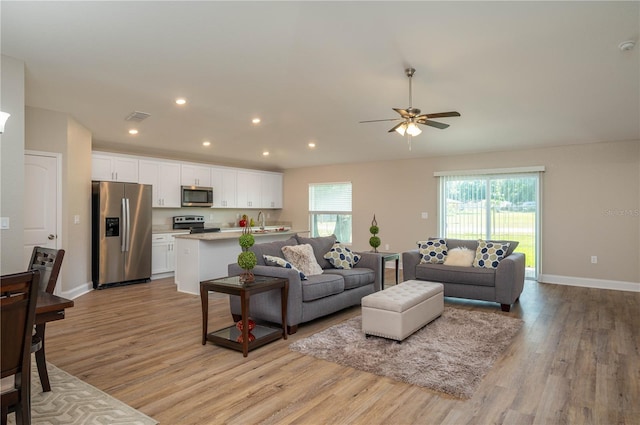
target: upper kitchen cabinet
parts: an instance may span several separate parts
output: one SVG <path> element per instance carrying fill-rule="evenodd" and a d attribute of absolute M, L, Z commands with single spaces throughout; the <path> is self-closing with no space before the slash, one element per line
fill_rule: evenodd
<path fill-rule="evenodd" d="M 237 170 L 235 169 L 215 167 L 211 169 L 212 184 L 213 188 L 213 208 L 235 208 L 237 205 Z"/>
<path fill-rule="evenodd" d="M 114 181 L 138 183 L 138 159 L 94 153 L 92 155 L 92 180 L 101 181 Z"/>
<path fill-rule="evenodd" d="M 185 186 L 211 187 L 211 168 L 206 166 L 201 166 L 190 164 L 182 164 L 181 169 L 181 184 Z"/>
<path fill-rule="evenodd" d="M 181 168 L 179 163 L 166 162 L 149 160 L 139 160 L 139 183 L 145 184 L 149 184 L 153 186 L 152 195 L 154 208 L 180 208 L 181 204 L 180 194 L 181 172 Z"/>
<path fill-rule="evenodd" d="M 237 208 L 262 208 L 261 199 L 261 179 L 264 174 L 257 172 L 238 170 L 237 175 Z"/>
<path fill-rule="evenodd" d="M 278 209 L 283 207 L 283 175 L 280 173 L 264 173 L 261 180 L 261 186 L 262 190 L 261 197 L 261 204 L 262 208 L 271 208 Z"/>

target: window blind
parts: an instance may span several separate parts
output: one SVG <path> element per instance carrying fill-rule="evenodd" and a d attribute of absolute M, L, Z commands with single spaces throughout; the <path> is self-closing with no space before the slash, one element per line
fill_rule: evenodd
<path fill-rule="evenodd" d="M 352 185 L 349 181 L 345 183 L 314 183 L 309 185 L 309 212 L 312 213 L 322 212 L 327 213 L 343 213 L 352 211 Z"/>

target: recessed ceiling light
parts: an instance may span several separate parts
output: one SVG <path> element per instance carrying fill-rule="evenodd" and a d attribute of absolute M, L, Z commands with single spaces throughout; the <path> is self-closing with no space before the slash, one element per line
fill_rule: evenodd
<path fill-rule="evenodd" d="M 179 105 L 183 105 L 186 104 L 186 99 L 182 98 L 179 98 L 175 100 L 175 103 Z"/>
<path fill-rule="evenodd" d="M 137 135 L 139 133 L 137 129 L 131 129 L 127 132 L 129 132 L 129 134 L 133 135 Z"/>
<path fill-rule="evenodd" d="M 311 148 L 315 148 L 316 146 L 317 145 L 313 142 L 309 142 L 311 143 L 308 143 L 308 147 Z"/>
<path fill-rule="evenodd" d="M 256 117 L 257 118 L 253 118 L 252 121 L 253 124 L 259 124 L 261 121 L 261 119 Z"/>
<path fill-rule="evenodd" d="M 264 151 L 263 154 L 263 156 L 269 156 L 270 152 L 269 154 L 269 151 Z"/>
<path fill-rule="evenodd" d="M 209 141 L 203 141 L 202 144 L 203 146 L 207 147 L 211 145 L 211 142 Z"/>

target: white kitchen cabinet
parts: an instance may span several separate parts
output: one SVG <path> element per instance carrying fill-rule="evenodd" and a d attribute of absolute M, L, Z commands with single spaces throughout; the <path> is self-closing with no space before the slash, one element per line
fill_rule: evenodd
<path fill-rule="evenodd" d="M 235 208 L 237 205 L 237 169 L 214 167 L 211 170 L 213 193 L 213 208 Z"/>
<path fill-rule="evenodd" d="M 107 155 L 94 153 L 92 156 L 92 180 L 101 181 L 113 181 L 138 183 L 138 159 L 133 158 Z"/>
<path fill-rule="evenodd" d="M 175 241 L 174 236 L 181 234 L 188 234 L 188 232 L 181 232 L 175 233 L 152 234 L 152 275 L 164 273 L 172 273 L 175 269 Z"/>
<path fill-rule="evenodd" d="M 264 174 L 257 172 L 238 170 L 237 175 L 237 208 L 262 208 L 261 197 L 261 179 Z"/>
<path fill-rule="evenodd" d="M 261 208 L 272 208 L 274 209 L 283 207 L 283 175 L 280 173 L 264 173 L 261 180 Z"/>
<path fill-rule="evenodd" d="M 180 164 L 176 163 L 148 160 L 139 160 L 139 183 L 145 184 L 149 184 L 153 186 L 152 195 L 154 208 L 180 208 L 181 204 L 180 195 L 181 171 Z"/>
<path fill-rule="evenodd" d="M 181 184 L 187 186 L 211 187 L 211 167 L 205 166 L 201 166 L 189 164 L 182 164 L 181 169 Z"/>

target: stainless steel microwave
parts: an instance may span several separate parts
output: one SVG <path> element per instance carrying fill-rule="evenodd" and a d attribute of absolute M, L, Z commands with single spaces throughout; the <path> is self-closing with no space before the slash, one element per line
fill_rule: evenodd
<path fill-rule="evenodd" d="M 209 207 L 213 206 L 213 188 L 209 187 L 185 186 L 181 186 L 181 205 L 184 207 Z"/>

